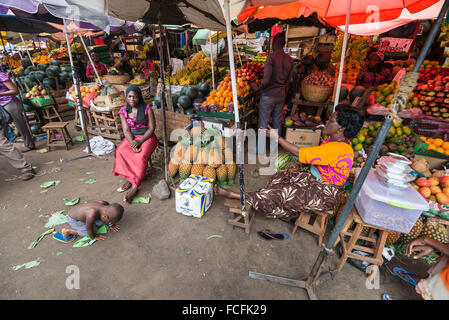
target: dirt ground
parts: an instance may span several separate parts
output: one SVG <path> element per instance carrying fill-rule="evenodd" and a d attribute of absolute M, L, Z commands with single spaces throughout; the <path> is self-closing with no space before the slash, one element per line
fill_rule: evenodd
<path fill-rule="evenodd" d="M 319 253 L 316 236 L 300 229 L 287 240 L 266 241 L 257 236 L 257 231 L 267 228 L 279 233 L 291 234 L 293 225 L 279 220 L 269 220 L 257 214 L 252 224 L 250 235 L 228 224 L 229 213 L 222 198 L 216 197 L 211 208 L 201 219 L 181 215 L 175 211 L 174 193 L 168 200 L 160 201 L 154 195 L 150 204 L 124 204 L 125 214 L 120 224 L 121 231 L 109 233 L 107 239 L 84 248 L 73 248 L 71 244 L 60 243 L 47 236 L 33 249 L 27 249 L 30 243 L 47 230 L 44 226 L 51 212 L 70 209 L 60 200 L 80 197 L 82 202 L 99 199 L 122 203 L 123 195 L 116 192 L 121 179 L 111 175 L 114 161 L 113 155 L 106 156 L 107 160 L 85 158 L 63 163 L 59 161 L 82 154 L 85 145 L 78 142 L 67 151 L 62 148 L 43 154 L 32 151 L 24 155 L 36 168 L 37 176 L 29 181 L 14 180 L 19 174 L 4 158 L 0 158 L 0 299 L 176 299 L 209 300 L 235 299 L 298 300 L 309 299 L 304 289 L 249 278 L 248 273 L 252 271 L 294 279 L 302 279 L 307 276 Z M 419 299 L 412 286 L 396 277 L 390 272 L 394 265 L 404 267 L 420 276 L 426 276 L 426 267 L 422 263 L 401 258 L 393 260 L 380 269 L 380 285 L 378 289 L 366 289 L 366 274 L 347 263 L 336 277 L 319 286 L 316 292 L 319 299 L 356 300 L 379 300 L 382 293 L 389 293 L 397 299 Z M 161 163 L 155 163 L 156 169 L 143 183 L 138 195 L 146 196 L 163 176 Z M 66 267 L 76 265 L 80 273 L 80 289 L 66 289 L 66 279 L 72 274 L 66 273 Z M 263 186 L 267 177 L 254 178 L 250 173 L 256 166 L 245 165 L 247 190 L 254 190 Z M 33 268 L 14 271 L 12 267 L 39 258 L 41 264 Z M 41 193 L 40 183 L 52 180 L 61 180 L 60 185 L 51 187 L 47 193 Z M 38 141 L 38 148 L 45 148 L 45 141 Z M 95 184 L 84 184 L 90 178 L 97 180 Z M 70 128 L 72 136 L 81 134 Z M 55 230 L 62 230 L 60 224 Z"/>

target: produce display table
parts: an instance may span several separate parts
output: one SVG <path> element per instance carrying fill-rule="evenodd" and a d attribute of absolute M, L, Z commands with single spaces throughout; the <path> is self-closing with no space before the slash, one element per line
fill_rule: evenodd
<path fill-rule="evenodd" d="M 124 138 L 124 134 L 122 128 L 121 121 L 120 117 L 118 113 L 121 108 L 116 108 L 109 111 L 99 111 L 91 107 L 90 112 L 91 116 L 94 123 L 89 129 L 89 133 L 104 137 L 105 138 L 120 141 Z"/>
<path fill-rule="evenodd" d="M 293 105 L 292 109 L 291 114 L 295 114 L 298 110 L 298 106 L 302 106 L 313 107 L 317 109 L 316 112 L 315 116 L 317 116 L 321 117 L 323 110 L 328 107 L 328 102 L 319 103 L 307 101 L 307 100 L 293 98 L 292 101 Z"/>

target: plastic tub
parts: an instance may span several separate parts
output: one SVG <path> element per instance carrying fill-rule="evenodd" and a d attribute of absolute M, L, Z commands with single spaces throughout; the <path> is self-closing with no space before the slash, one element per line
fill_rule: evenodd
<path fill-rule="evenodd" d="M 429 206 L 426 200 L 411 186 L 404 188 L 390 188 L 384 185 L 377 177 L 375 172 L 371 171 L 368 175 L 355 202 L 358 212 L 365 223 L 401 233 L 409 233 L 423 211 L 429 210 Z M 358 168 L 355 173 L 356 178 L 361 170 Z"/>

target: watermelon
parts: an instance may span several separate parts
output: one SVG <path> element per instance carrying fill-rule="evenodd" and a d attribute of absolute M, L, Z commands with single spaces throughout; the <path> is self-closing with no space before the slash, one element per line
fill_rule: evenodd
<path fill-rule="evenodd" d="M 41 126 L 38 124 L 34 124 L 32 125 L 31 125 L 30 129 L 33 135 L 34 134 L 38 134 L 42 132 Z"/>
<path fill-rule="evenodd" d="M 31 81 L 35 82 L 36 81 L 35 74 L 36 71 L 31 71 L 28 75 L 28 76 L 31 80 Z"/>
<path fill-rule="evenodd" d="M 68 73 L 63 71 L 63 73 L 62 71 L 59 75 L 59 80 L 61 83 L 65 83 L 68 78 L 69 80 L 69 76 Z"/>
<path fill-rule="evenodd" d="M 319 67 L 321 70 L 327 66 L 330 62 L 331 60 L 331 56 L 330 54 L 326 52 L 327 53 L 319 53 L 315 59 L 315 65 Z"/>
<path fill-rule="evenodd" d="M 54 66 L 58 66 L 59 68 L 60 63 L 56 60 L 52 59 L 50 62 L 50 65 Z"/>
<path fill-rule="evenodd" d="M 23 103 L 23 107 L 25 112 L 30 112 L 34 111 L 34 106 L 31 105 L 27 103 Z"/>
<path fill-rule="evenodd" d="M 159 96 L 155 96 L 154 98 L 154 102 L 157 108 L 160 109 L 161 107 L 161 97 Z M 163 101 L 164 103 L 164 105 L 167 109 L 167 105 L 166 103 L 165 96 Z"/>
<path fill-rule="evenodd" d="M 289 163 L 290 164 L 294 159 L 294 158 L 291 154 L 287 153 L 285 153 L 280 155 L 279 155 L 275 162 L 275 164 L 277 172 L 278 172 L 285 169 Z"/>
<path fill-rule="evenodd" d="M 204 100 L 205 96 L 201 91 L 198 91 L 198 97 L 196 98 L 200 98 Z"/>
<path fill-rule="evenodd" d="M 197 98 L 198 94 L 198 89 L 194 87 L 188 87 L 186 91 L 186 95 L 190 97 L 191 100 L 192 98 L 192 100 L 196 98 Z"/>
<path fill-rule="evenodd" d="M 340 91 L 339 102 L 340 102 L 347 99 L 349 93 L 349 89 L 347 87 L 343 86 L 342 85 Z"/>
<path fill-rule="evenodd" d="M 176 106 L 178 102 L 179 95 L 177 94 L 172 94 L 171 98 L 172 98 L 173 105 Z"/>
<path fill-rule="evenodd" d="M 307 55 L 302 58 L 301 63 L 307 67 L 312 66 L 314 62 L 314 59 L 312 55 Z"/>
<path fill-rule="evenodd" d="M 35 71 L 35 72 L 34 76 L 36 80 L 43 81 L 43 80 L 46 76 L 46 73 L 43 71 L 38 70 L 40 71 Z"/>
<path fill-rule="evenodd" d="M 200 83 L 197 87 L 199 91 L 204 95 L 202 96 L 207 96 L 209 94 L 210 90 L 210 88 L 208 84 L 206 83 Z"/>
<path fill-rule="evenodd" d="M 26 76 L 25 78 L 25 82 L 24 82 L 27 86 L 31 88 L 32 87 L 34 86 L 34 82 L 28 77 L 30 76 Z"/>
<path fill-rule="evenodd" d="M 45 72 L 46 70 L 49 66 L 48 64 L 39 64 L 37 67 L 38 70 L 43 71 Z"/>
<path fill-rule="evenodd" d="M 56 90 L 56 82 L 54 78 L 44 78 L 42 82 L 45 87 L 47 88 L 51 88 L 55 90 Z"/>
<path fill-rule="evenodd" d="M 187 86 L 183 86 L 179 94 L 181 96 L 186 95 L 186 91 L 188 87 Z"/>
<path fill-rule="evenodd" d="M 26 76 L 30 75 L 28 74 L 33 71 L 30 67 L 26 68 L 24 70 L 24 75 Z"/>
<path fill-rule="evenodd" d="M 29 58 L 23 58 L 25 59 L 21 59 L 21 64 L 24 69 L 25 69 L 30 66 L 32 65 L 32 63 Z"/>
<path fill-rule="evenodd" d="M 21 77 L 25 76 L 24 69 L 19 69 L 18 74 L 19 77 Z"/>
<path fill-rule="evenodd" d="M 189 96 L 185 95 L 183 95 L 178 98 L 178 102 L 184 110 L 187 109 L 191 108 L 192 104 L 192 100 Z"/>

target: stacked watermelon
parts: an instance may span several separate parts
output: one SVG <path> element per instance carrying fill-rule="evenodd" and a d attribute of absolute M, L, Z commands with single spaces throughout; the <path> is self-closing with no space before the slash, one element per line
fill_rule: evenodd
<path fill-rule="evenodd" d="M 182 113 L 178 105 L 182 108 L 185 114 L 193 114 L 194 112 L 193 106 L 200 105 L 204 101 L 204 97 L 209 93 L 210 89 L 209 85 L 206 83 L 200 83 L 196 86 L 184 86 L 179 93 L 172 94 L 172 100 L 174 108 L 176 113 Z M 154 103 L 157 109 L 161 109 L 161 104 L 160 97 L 154 97 Z M 164 99 L 164 105 L 167 106 L 167 105 Z"/>
<path fill-rule="evenodd" d="M 32 66 L 28 59 L 22 59 L 22 66 L 25 68 L 18 71 L 19 78 L 22 84 L 26 85 L 30 88 L 36 85 L 42 84 L 47 88 L 56 90 L 56 78 L 58 78 L 59 83 L 62 88 L 66 88 L 66 80 L 70 78 L 72 74 L 71 70 L 70 65 L 63 65 L 61 66 L 57 60 L 51 60 L 49 64 L 40 64 L 36 66 Z"/>

